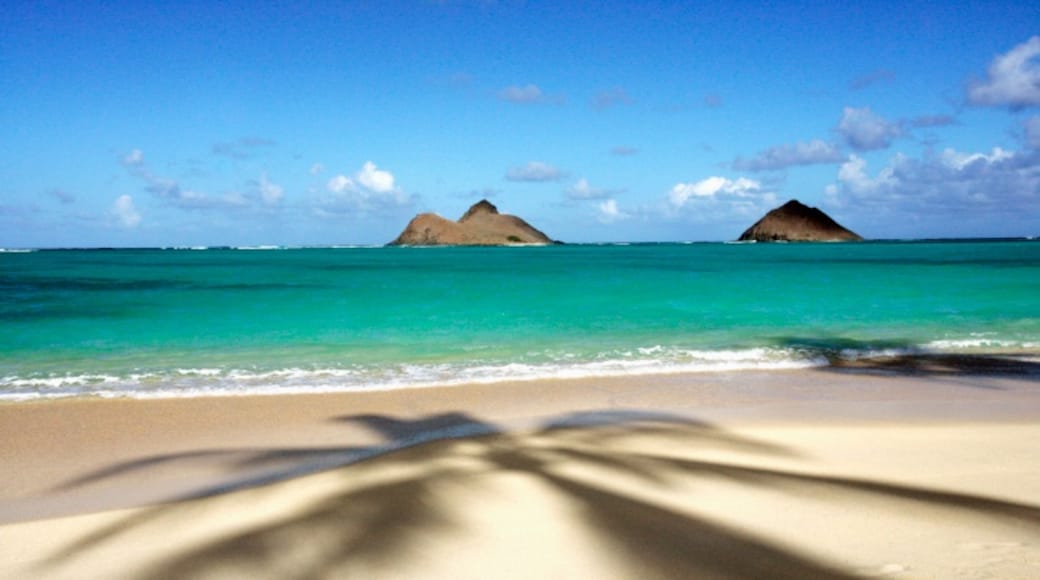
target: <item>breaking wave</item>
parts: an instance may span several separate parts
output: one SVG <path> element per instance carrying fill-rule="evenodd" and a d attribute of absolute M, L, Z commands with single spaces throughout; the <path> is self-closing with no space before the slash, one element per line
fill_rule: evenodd
<path fill-rule="evenodd" d="M 827 366 L 832 356 L 853 361 L 861 358 L 943 353 L 986 352 L 1020 353 L 1032 359 L 1040 343 L 1019 343 L 982 337 L 933 341 L 920 346 L 847 348 L 807 347 L 764 347 L 723 350 L 696 350 L 657 345 L 599 354 L 583 358 L 573 354 L 557 354 L 520 362 L 478 361 L 408 364 L 358 365 L 275 368 L 183 368 L 137 371 L 124 374 L 95 373 L 0 377 L 0 400 L 18 401 L 72 397 L 172 398 L 214 396 L 294 394 L 384 390 L 558 379 L 581 379 L 689 373 L 787 370 Z"/>

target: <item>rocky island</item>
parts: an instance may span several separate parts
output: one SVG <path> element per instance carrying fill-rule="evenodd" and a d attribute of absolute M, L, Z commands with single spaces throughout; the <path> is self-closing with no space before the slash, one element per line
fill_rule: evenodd
<path fill-rule="evenodd" d="M 543 233 L 518 217 L 506 214 L 500 214 L 494 205 L 485 199 L 470 207 L 458 221 L 452 221 L 434 213 L 421 213 L 411 220 L 400 235 L 387 245 L 393 246 L 410 245 L 426 246 L 451 245 L 492 246 L 526 244 L 540 244 L 544 245 L 556 243 Z"/>
<path fill-rule="evenodd" d="M 864 238 L 843 227 L 826 214 L 817 208 L 807 206 L 796 200 L 791 200 L 782 206 L 772 210 L 749 228 L 739 237 L 739 241 L 859 241 Z"/>

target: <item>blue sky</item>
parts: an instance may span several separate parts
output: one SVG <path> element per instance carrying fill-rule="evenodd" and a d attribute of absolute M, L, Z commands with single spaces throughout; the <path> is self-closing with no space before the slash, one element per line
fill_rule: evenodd
<path fill-rule="evenodd" d="M 421 210 L 456 218 L 482 197 L 564 241 L 732 240 L 767 210 L 795 198 L 828 212 L 846 226 L 869 238 L 1040 235 L 1040 9 L 1035 2 L 872 4 L 712 2 L 587 3 L 460 1 L 296 3 L 207 1 L 175 3 L 5 2 L 0 14 L 0 247 L 374 244 L 389 241 Z"/>

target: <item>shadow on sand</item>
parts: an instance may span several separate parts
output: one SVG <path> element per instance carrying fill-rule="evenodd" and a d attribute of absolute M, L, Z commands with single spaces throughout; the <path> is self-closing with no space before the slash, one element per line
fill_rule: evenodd
<path fill-rule="evenodd" d="M 605 546 L 628 567 L 623 576 L 669 578 L 851 578 L 849 573 L 746 533 L 626 491 L 617 481 L 629 481 L 650 489 L 667 489 L 683 482 L 712 480 L 795 495 L 840 494 L 842 501 L 857 502 L 868 499 L 924 505 L 956 513 L 968 513 L 1040 529 L 1040 509 L 1033 506 L 975 496 L 852 478 L 832 477 L 690 457 L 688 453 L 670 454 L 666 450 L 725 452 L 746 456 L 798 459 L 789 449 L 730 433 L 714 426 L 667 414 L 611 411 L 574 414 L 549 420 L 532 431 L 511 432 L 462 413 L 439 414 L 411 420 L 379 415 L 342 416 L 334 420 L 367 427 L 385 438 L 386 445 L 335 449 L 271 449 L 228 455 L 244 465 L 296 463 L 294 469 L 208 489 L 191 497 L 225 497 L 227 492 L 253 487 L 253 492 L 277 494 L 279 488 L 264 485 L 319 470 L 339 478 L 335 490 L 318 495 L 291 512 L 235 531 L 201 545 L 189 545 L 149 563 L 135 574 L 142 578 L 180 578 L 223 575 L 288 578 L 345 577 L 359 572 L 395 577 L 400 563 L 432 537 L 456 533 L 465 527 L 466 502 L 446 501 L 447 491 L 487 492 L 489 477 L 519 476 L 546 489 L 578 515 L 579 528 Z M 114 542 L 131 542 L 142 529 L 164 529 L 194 524 L 207 508 L 199 502 L 173 503 L 147 508 L 109 526 L 97 529 L 55 554 L 40 571 L 73 564 L 79 556 Z M 72 488 L 127 473 L 190 460 L 193 454 L 179 454 L 118 465 L 65 484 Z M 544 513 L 547 520 L 561 515 Z"/>

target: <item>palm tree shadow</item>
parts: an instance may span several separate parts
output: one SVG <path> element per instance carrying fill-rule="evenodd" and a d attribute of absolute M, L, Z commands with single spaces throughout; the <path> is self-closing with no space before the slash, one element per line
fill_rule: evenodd
<path fill-rule="evenodd" d="M 586 529 L 617 548 L 631 567 L 664 578 L 707 576 L 727 578 L 852 578 L 848 573 L 743 532 L 621 492 L 607 481 L 574 476 L 566 469 L 575 465 L 588 468 L 608 479 L 629 478 L 660 489 L 668 488 L 676 478 L 721 479 L 741 485 L 805 495 L 823 488 L 852 496 L 922 504 L 945 510 L 999 518 L 1040 529 L 1040 509 L 1032 505 L 866 480 L 811 475 L 782 469 L 740 466 L 721 461 L 697 460 L 646 451 L 647 445 L 629 445 L 636 439 L 773 457 L 798 457 L 791 450 L 727 432 L 711 425 L 668 414 L 608 411 L 575 414 L 553 419 L 532 432 L 508 432 L 462 413 L 434 415 L 411 421 L 383 415 L 343 416 L 335 420 L 365 425 L 386 438 L 386 445 L 370 448 L 331 471 L 343 483 L 333 492 L 293 512 L 152 563 L 140 577 L 159 578 L 195 577 L 224 572 L 262 577 L 303 578 L 334 576 L 361 569 L 387 574 L 431 537 L 460 531 L 467 527 L 460 506 L 445 501 L 444 489 L 479 485 L 490 477 L 515 473 L 542 484 L 576 508 Z M 78 555 L 105 544 L 127 538 L 146 527 L 183 525 L 206 509 L 196 503 L 159 505 L 88 535 L 56 554 L 48 566 L 73 561 Z M 115 466 L 106 473 L 123 473 L 152 464 L 142 463 L 132 466 Z M 270 480 L 241 481 L 235 489 L 260 486 Z M 378 468 L 393 477 L 371 478 L 365 470 Z M 231 489 L 213 490 L 192 497 L 221 495 Z M 278 488 L 264 487 L 256 491 L 275 494 Z M 176 462 L 175 456 L 155 459 Z"/>
<path fill-rule="evenodd" d="M 867 341 L 836 337 L 822 338 L 787 337 L 776 340 L 778 346 L 798 350 L 809 358 L 826 360 L 827 364 L 818 369 L 827 372 L 876 375 L 907 375 L 926 378 L 939 378 L 949 380 L 989 377 L 1007 377 L 1036 381 L 1040 380 L 1040 362 L 1023 358 L 1012 353 L 944 353 L 923 351 L 908 340 L 887 340 Z M 964 380 L 961 384 L 977 388 L 992 389 L 996 387 L 978 382 Z"/>
<path fill-rule="evenodd" d="M 939 377 L 1011 377 L 1040 380 L 1040 363 L 1015 357 L 1011 355 L 989 354 L 900 354 L 852 360 L 836 358 L 831 361 L 827 370 L 856 373 L 881 373 Z"/>

